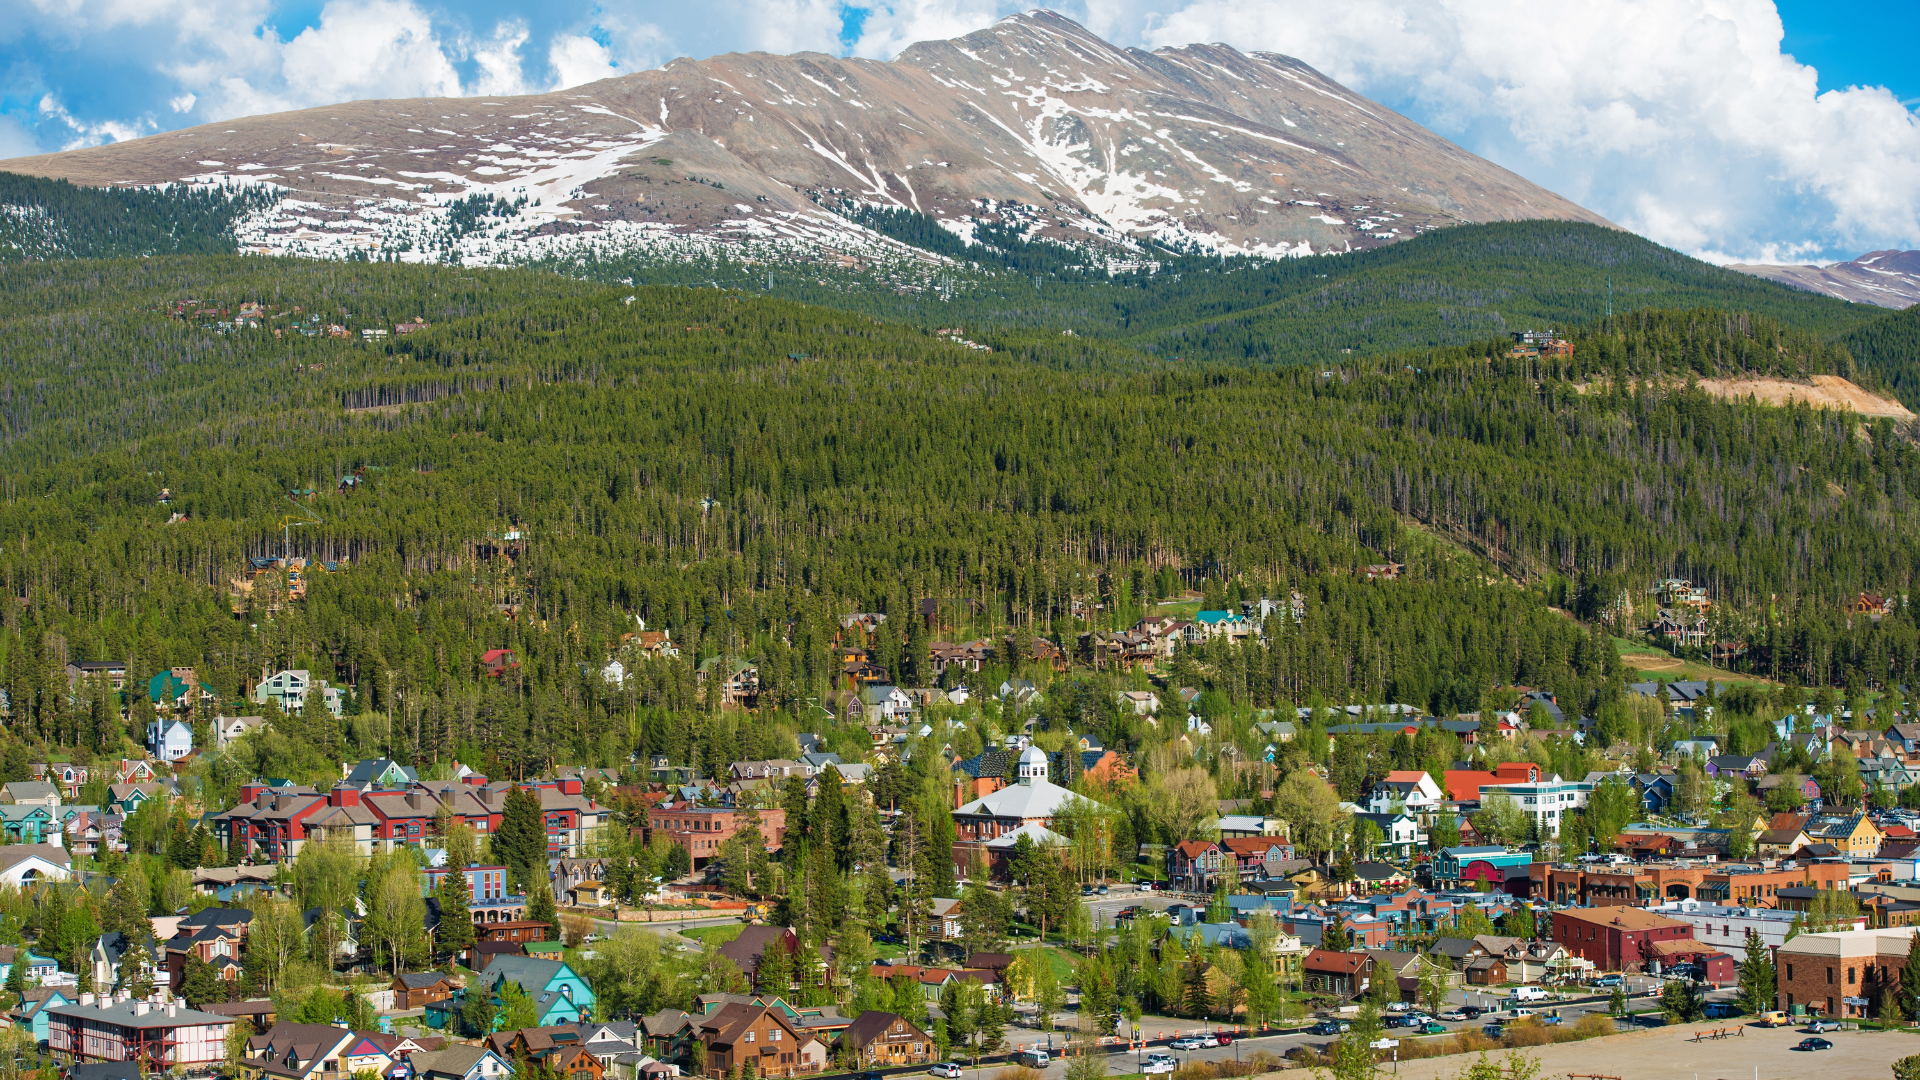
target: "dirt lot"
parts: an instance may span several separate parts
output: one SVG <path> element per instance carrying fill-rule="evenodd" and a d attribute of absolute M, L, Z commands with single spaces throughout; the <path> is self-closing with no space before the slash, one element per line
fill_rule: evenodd
<path fill-rule="evenodd" d="M 1801 1080 L 1891 1080 L 1891 1063 L 1898 1058 L 1920 1053 L 1920 1036 L 1897 1032 L 1838 1032 L 1827 1035 L 1834 1049 L 1809 1053 L 1790 1049 L 1808 1035 L 1796 1028 L 1769 1030 L 1747 1025 L 1741 1037 L 1695 1043 L 1688 1041 L 1695 1031 L 1728 1027 L 1724 1022 L 1653 1030 L 1518 1051 L 1538 1055 L 1542 1065 L 1540 1080 L 1562 1080 L 1570 1075 L 1602 1075 L 1628 1080 Z M 1449 1080 L 1464 1068 L 1468 1058 L 1456 1056 L 1399 1063 L 1400 1080 Z M 1381 1076 L 1389 1075 L 1392 1065 L 1382 1065 Z"/>
<path fill-rule="evenodd" d="M 1735 380 L 1715 379 L 1700 379 L 1701 388 L 1716 396 L 1744 398 L 1751 394 L 1762 404 L 1783 405 L 1791 401 L 1804 402 L 1818 408 L 1834 408 L 1853 411 L 1869 417 L 1889 417 L 1901 420 L 1913 420 L 1914 414 L 1895 401 L 1874 395 L 1838 376 L 1818 375 L 1812 377 L 1813 386 L 1777 379 L 1760 378 Z"/>

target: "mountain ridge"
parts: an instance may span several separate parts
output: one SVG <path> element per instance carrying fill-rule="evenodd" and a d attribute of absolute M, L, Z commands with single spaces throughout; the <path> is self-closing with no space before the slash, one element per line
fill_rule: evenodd
<path fill-rule="evenodd" d="M 1867 253 L 1852 260 L 1821 265 L 1757 264 L 1733 264 L 1727 268 L 1807 291 L 1851 301 L 1899 310 L 1920 302 L 1920 252 L 1890 249 Z"/>
<path fill-rule="evenodd" d="M 926 253 L 852 224 L 823 205 L 843 200 L 924 212 L 965 238 L 976 221 L 1018 227 L 1027 238 L 1067 241 L 1112 259 L 1152 258 L 1157 249 L 1279 256 L 1368 249 L 1460 222 L 1548 218 L 1610 223 L 1356 94 L 1296 59 L 1213 44 L 1147 51 L 1117 48 L 1053 11 L 1015 15 L 960 39 L 913 44 L 892 62 L 751 52 L 688 60 L 548 94 L 519 97 L 362 101 L 214 124 L 121 143 L 0 163 L 2 169 L 99 185 L 275 185 L 284 195 L 276 206 L 247 216 L 236 229 L 243 251 L 499 265 L 582 250 L 646 248 L 670 256 L 726 249 L 769 261 L 931 260 Z"/>

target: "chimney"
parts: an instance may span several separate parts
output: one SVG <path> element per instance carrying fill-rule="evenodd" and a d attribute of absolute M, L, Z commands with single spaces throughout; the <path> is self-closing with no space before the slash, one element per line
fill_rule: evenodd
<path fill-rule="evenodd" d="M 149 1008 L 149 1004 L 145 999 L 141 999 L 133 1003 L 133 1014 L 136 1016 L 143 1016 L 147 1015 Z"/>
<path fill-rule="evenodd" d="M 173 1018 L 177 1017 L 177 1013 L 178 1007 L 176 1002 L 169 1002 L 166 1007 L 166 1014 L 169 1018 Z"/>
<path fill-rule="evenodd" d="M 569 795 L 582 795 L 583 787 L 581 779 L 577 777 L 567 777 L 559 780 L 559 786 L 561 793 Z"/>
<path fill-rule="evenodd" d="M 420 794 L 416 791 L 408 793 L 404 798 L 409 809 L 415 810 L 419 810 L 422 804 Z"/>
<path fill-rule="evenodd" d="M 80 995 L 79 1004 L 83 1006 L 93 1006 L 95 998 L 93 993 L 87 992 Z"/>
<path fill-rule="evenodd" d="M 342 784 L 334 787 L 330 792 L 329 805 L 336 807 L 347 807 L 360 805 L 360 793 L 358 789 L 346 784 Z"/>

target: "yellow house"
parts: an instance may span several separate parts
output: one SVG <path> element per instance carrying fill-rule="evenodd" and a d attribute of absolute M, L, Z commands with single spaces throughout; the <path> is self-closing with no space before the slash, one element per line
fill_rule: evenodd
<path fill-rule="evenodd" d="M 1884 837 L 1871 820 L 1863 814 L 1849 814 L 1816 818 L 1807 828 L 1806 832 L 1811 842 L 1832 844 L 1843 855 L 1853 857 L 1871 857 L 1877 854 Z"/>

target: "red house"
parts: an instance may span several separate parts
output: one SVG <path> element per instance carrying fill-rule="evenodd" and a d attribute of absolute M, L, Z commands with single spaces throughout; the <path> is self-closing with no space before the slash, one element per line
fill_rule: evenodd
<path fill-rule="evenodd" d="M 1553 912 L 1553 940 L 1604 971 L 1642 970 L 1651 961 L 1659 960 L 1664 966 L 1689 950 L 1674 947 L 1681 943 L 1692 945 L 1692 924 L 1657 915 L 1641 908 L 1613 906 L 1600 908 L 1575 908 Z"/>
<path fill-rule="evenodd" d="M 495 648 L 482 653 L 481 662 L 484 676 L 492 678 L 502 677 L 507 671 L 518 667 L 517 660 L 513 649 Z"/>

